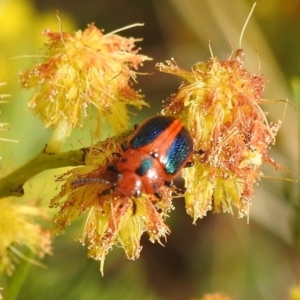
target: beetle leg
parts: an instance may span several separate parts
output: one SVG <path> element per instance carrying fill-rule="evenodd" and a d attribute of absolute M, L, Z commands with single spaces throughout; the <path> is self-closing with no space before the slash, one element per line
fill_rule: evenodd
<path fill-rule="evenodd" d="M 138 188 L 135 192 L 134 197 L 137 198 L 141 196 L 141 190 L 139 189 Z"/>
<path fill-rule="evenodd" d="M 153 194 L 159 199 L 159 200 L 163 198 L 162 197 L 161 193 L 159 193 L 158 191 Z"/>
<path fill-rule="evenodd" d="M 100 196 L 104 196 L 109 194 L 112 193 L 112 192 L 115 188 L 117 186 L 113 185 L 112 186 L 104 190 L 97 195 Z"/>
<path fill-rule="evenodd" d="M 115 165 L 108 165 L 107 168 L 107 170 L 113 172 L 114 173 L 118 173 L 118 171 Z"/>
<path fill-rule="evenodd" d="M 127 149 L 127 147 L 126 143 L 121 143 L 120 145 L 124 153 Z"/>
<path fill-rule="evenodd" d="M 179 188 L 175 186 L 174 187 L 174 193 L 175 193 L 177 197 L 184 197 L 184 196 L 186 189 L 187 188 Z"/>
<path fill-rule="evenodd" d="M 186 190 L 185 188 L 179 188 L 175 185 L 174 184 L 172 180 L 166 180 L 164 183 L 165 186 L 172 188 L 172 187 L 174 188 L 174 192 L 178 194 L 178 195 L 182 195 L 182 197 Z"/>
<path fill-rule="evenodd" d="M 194 164 L 194 162 L 190 161 L 188 162 L 186 162 L 185 166 L 184 164 L 184 168 L 188 168 L 193 166 Z"/>
<path fill-rule="evenodd" d="M 194 150 L 194 153 L 200 155 L 206 154 L 204 153 L 206 152 L 202 149 L 197 149 L 199 150 Z"/>
<path fill-rule="evenodd" d="M 136 201 L 132 201 L 132 214 L 135 215 L 137 211 L 137 206 L 135 202 Z"/>
<path fill-rule="evenodd" d="M 117 158 L 119 158 L 123 155 L 122 154 L 115 152 L 113 152 L 112 155 Z"/>
<path fill-rule="evenodd" d="M 171 180 L 166 180 L 164 183 L 165 186 L 169 187 L 173 187 L 174 185 L 173 181 Z"/>

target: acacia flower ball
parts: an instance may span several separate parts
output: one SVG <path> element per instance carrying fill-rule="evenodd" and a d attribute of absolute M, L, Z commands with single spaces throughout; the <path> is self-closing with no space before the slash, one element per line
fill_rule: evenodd
<path fill-rule="evenodd" d="M 168 213 L 173 207 L 171 202 L 172 196 L 171 188 L 163 186 L 159 191 L 162 197 L 158 202 L 156 196 L 143 193 L 138 198 L 125 195 L 117 189 L 113 189 L 110 194 L 105 192 L 114 180 L 113 175 L 106 167 L 116 164 L 118 158 L 113 154 L 123 152 L 119 144 L 126 140 L 118 140 L 115 138 L 111 138 L 97 144 L 88 154 L 88 158 L 85 166 L 74 168 L 70 170 L 57 179 L 64 183 L 61 192 L 51 202 L 51 207 L 59 207 L 59 211 L 54 219 L 56 226 L 56 232 L 61 233 L 71 223 L 76 219 L 83 215 L 84 221 L 84 227 L 79 241 L 88 247 L 88 256 L 101 262 L 101 271 L 103 275 L 104 262 L 107 255 L 116 245 L 123 248 L 128 259 L 135 259 L 139 257 L 141 249 L 140 240 L 143 233 L 147 233 L 151 242 L 157 241 L 161 243 L 161 238 L 165 238 L 170 231 L 164 220 Z"/>
<path fill-rule="evenodd" d="M 238 57 L 225 61 L 219 61 L 216 57 L 212 57 L 207 63 L 201 62 L 195 64 L 190 72 L 181 69 L 171 61 L 157 64 L 157 70 L 179 76 L 184 79 L 184 83 L 180 86 L 179 91 L 171 96 L 163 111 L 164 114 L 179 117 L 186 123 L 194 142 L 194 167 L 182 170 L 187 190 L 186 197 L 186 204 L 187 212 L 193 217 L 194 221 L 206 215 L 207 211 L 220 212 L 232 212 L 232 206 L 237 207 L 240 217 L 248 214 L 250 202 L 254 192 L 254 183 L 260 179 L 262 173 L 259 169 L 263 162 L 268 162 L 279 168 L 277 164 L 268 155 L 270 144 L 274 143 L 276 135 L 281 122 L 269 123 L 260 105 L 267 102 L 263 97 L 263 92 L 265 85 L 265 79 L 260 74 L 252 74 L 244 68 L 242 60 Z"/>
<path fill-rule="evenodd" d="M 26 71 L 20 72 L 20 82 L 24 88 L 34 88 L 34 93 L 29 103 L 29 107 L 42 119 L 46 127 L 57 127 L 62 120 L 66 121 L 70 128 L 75 128 L 83 125 L 83 120 L 92 114 L 91 106 L 95 108 L 98 116 L 98 128 L 105 118 L 115 131 L 119 132 L 128 125 L 127 105 L 131 105 L 140 109 L 143 105 L 148 105 L 142 100 L 143 96 L 131 88 L 132 82 L 136 80 L 136 69 L 146 60 L 150 60 L 148 56 L 137 54 L 140 49 L 135 49 L 135 38 L 125 38 L 113 33 L 105 34 L 91 23 L 86 30 L 73 33 L 45 31 L 43 33 L 48 39 L 46 44 L 47 50 L 44 61 Z"/>
<path fill-rule="evenodd" d="M 27 258 L 19 249 L 23 249 L 25 247 L 40 258 L 43 258 L 45 254 L 51 254 L 51 237 L 50 230 L 43 228 L 37 223 L 35 222 L 36 218 L 43 219 L 49 219 L 45 211 L 35 205 L 24 204 L 17 200 L 11 197 L 1 199 L 0 204 L 0 233 L 1 237 L 0 242 L 0 271 L 5 270 L 8 275 L 12 275 L 13 271 L 14 271 L 16 262 L 18 262 L 18 258 Z M 40 264 L 37 261 L 36 264 Z"/>

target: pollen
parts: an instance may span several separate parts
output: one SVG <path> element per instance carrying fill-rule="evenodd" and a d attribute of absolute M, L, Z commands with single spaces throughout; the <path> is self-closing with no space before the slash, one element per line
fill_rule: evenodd
<path fill-rule="evenodd" d="M 190 72 L 181 69 L 172 61 L 157 64 L 157 70 L 182 77 L 184 81 L 177 93 L 172 95 L 163 109 L 163 114 L 176 116 L 184 121 L 194 141 L 194 167 L 183 170 L 183 175 L 187 189 L 186 198 L 186 204 L 187 212 L 193 217 L 194 221 L 206 215 L 208 211 L 219 212 L 233 212 L 233 207 L 237 208 L 240 217 L 248 214 L 252 196 L 254 195 L 254 183 L 260 180 L 262 174 L 259 169 L 264 162 L 270 162 L 276 169 L 280 167 L 270 158 L 268 153 L 271 144 L 275 143 L 275 137 L 280 126 L 280 121 L 271 123 L 267 121 L 266 114 L 262 109 L 260 105 L 268 102 L 262 98 L 265 85 L 265 78 L 261 75 L 251 73 L 244 68 L 242 59 L 238 56 L 236 58 L 225 61 L 219 61 L 216 57 L 212 57 L 207 63 L 201 62 L 195 64 Z"/>
<path fill-rule="evenodd" d="M 23 88 L 35 90 L 28 106 L 44 121 L 46 127 L 56 127 L 61 120 L 66 120 L 71 128 L 81 127 L 85 118 L 91 114 L 91 109 L 95 109 L 99 117 L 98 127 L 105 119 L 118 133 L 128 125 L 127 104 L 139 109 L 146 104 L 141 94 L 133 89 L 132 85 L 136 80 L 138 67 L 146 60 L 151 60 L 147 56 L 138 54 L 139 49 L 135 47 L 135 39 L 122 37 L 114 33 L 105 34 L 92 23 L 84 30 L 73 33 L 45 31 L 42 33 L 48 40 L 46 44 L 47 49 L 44 61 L 29 69 L 18 74 Z"/>

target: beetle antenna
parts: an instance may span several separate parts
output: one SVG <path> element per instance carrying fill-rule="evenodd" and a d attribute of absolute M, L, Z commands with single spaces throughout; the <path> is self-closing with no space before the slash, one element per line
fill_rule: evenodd
<path fill-rule="evenodd" d="M 105 180 L 101 178 L 93 177 L 82 177 L 84 178 L 79 178 L 72 181 L 71 186 L 74 187 L 87 184 L 88 183 L 98 183 L 113 184 L 112 182 Z"/>

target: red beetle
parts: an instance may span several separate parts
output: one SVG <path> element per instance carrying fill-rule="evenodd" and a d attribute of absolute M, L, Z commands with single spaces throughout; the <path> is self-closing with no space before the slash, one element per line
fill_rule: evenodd
<path fill-rule="evenodd" d="M 178 174 L 182 168 L 191 165 L 191 157 L 193 150 L 193 145 L 191 137 L 180 120 L 169 116 L 156 116 L 148 119 L 141 124 L 132 135 L 127 145 L 122 145 L 123 154 L 118 154 L 119 158 L 115 165 L 108 166 L 108 171 L 112 172 L 116 176 L 112 183 L 104 178 L 82 178 L 74 181 L 73 184 L 88 182 L 104 182 L 112 185 L 107 189 L 100 194 L 104 195 L 115 189 L 125 196 L 139 197 L 142 192 L 149 194 L 153 194 L 160 198 L 161 196 L 158 191 L 161 186 L 166 185 L 170 185 L 172 181 Z"/>

